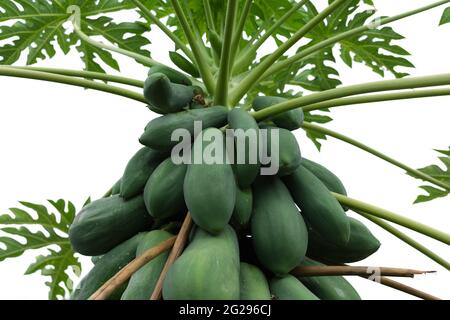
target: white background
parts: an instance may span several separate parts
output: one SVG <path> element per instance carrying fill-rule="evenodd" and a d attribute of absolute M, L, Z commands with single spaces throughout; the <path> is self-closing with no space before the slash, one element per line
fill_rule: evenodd
<path fill-rule="evenodd" d="M 103 93 L 62 85 L 29 80 L 0 77 L 1 106 L 0 111 L 0 213 L 6 213 L 8 208 L 18 205 L 19 199 L 43 204 L 46 199 L 69 199 L 79 207 L 88 196 L 99 197 L 120 177 L 128 160 L 140 146 L 138 140 L 146 123 L 155 116 L 137 102 Z M 446 149 L 449 144 L 450 131 L 448 121 L 450 114 L 450 97 L 345 107 L 333 110 L 334 121 L 329 127 L 359 140 L 413 167 L 421 167 L 438 161 L 433 148 Z M 448 232 L 450 220 L 449 198 L 437 200 L 426 204 L 411 205 L 419 191 L 420 182 L 404 174 L 401 170 L 348 145 L 337 141 L 326 141 L 320 154 L 300 129 L 297 133 L 304 155 L 325 165 L 341 177 L 352 197 L 378 205 Z M 393 27 L 407 38 L 399 43 L 413 54 L 412 59 L 417 68 L 410 72 L 415 76 L 449 72 L 450 47 L 449 42 L 450 25 L 437 27 L 443 7 L 395 23 Z M 437 274 L 422 276 L 401 281 L 443 298 L 450 299 L 450 275 L 446 270 L 376 226 L 364 221 L 382 242 L 381 249 L 360 265 L 406 267 L 427 270 L 436 270 Z M 47 289 L 44 285 L 44 278 L 39 275 L 23 276 L 24 272 L 37 253 L 33 252 L 18 258 L 0 263 L 0 299 L 47 299 Z M 411 299 L 408 295 L 359 278 L 350 279 L 364 299 Z M 380 16 L 392 15 L 427 4 L 432 1 L 377 0 Z M 352 70 L 340 63 L 338 68 L 345 85 L 381 79 L 363 66 L 355 65 Z M 53 59 L 39 64 L 45 66 L 81 69 L 82 65 L 75 52 L 65 56 L 59 54 Z M 166 62 L 167 40 L 160 32 L 152 32 L 150 48 L 155 59 Z M 127 58 L 117 57 L 121 63 L 123 75 L 144 80 L 147 70 Z M 412 232 L 407 233 L 450 260 L 449 247 Z M 132 20 L 133 16 L 121 12 L 115 16 L 122 20 Z M 265 47 L 267 53 L 275 47 L 271 44 Z M 85 258 L 85 273 L 90 264 Z"/>

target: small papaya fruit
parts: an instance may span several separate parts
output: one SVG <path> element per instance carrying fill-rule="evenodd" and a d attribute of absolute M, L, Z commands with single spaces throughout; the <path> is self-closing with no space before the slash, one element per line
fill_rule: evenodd
<path fill-rule="evenodd" d="M 181 255 L 170 268 L 163 283 L 163 290 L 162 292 L 164 300 L 238 300 L 240 295 L 239 276 L 240 267 L 239 262 L 239 251 L 237 238 L 235 232 L 230 226 L 226 226 L 220 233 L 213 235 L 197 227 L 192 240 Z"/>
<path fill-rule="evenodd" d="M 235 206 L 236 196 L 236 184 L 232 168 L 227 159 L 226 145 L 223 133 L 219 129 L 213 128 L 205 129 L 196 139 L 193 146 L 192 158 L 193 162 L 189 164 L 184 182 L 184 194 L 187 207 L 192 216 L 193 221 L 201 228 L 212 233 L 217 233 L 223 230 L 230 220 Z M 215 148 L 215 152 L 222 155 L 217 159 L 212 159 L 210 164 L 204 156 L 211 148 Z M 196 159 L 200 159 L 199 163 L 196 163 Z"/>
<path fill-rule="evenodd" d="M 282 113 L 270 119 L 279 127 L 287 129 L 291 131 L 295 130 L 301 127 L 303 123 L 304 119 L 304 114 L 302 109 L 294 109 Z M 287 101 L 286 98 L 270 96 L 257 96 L 254 100 L 252 105 L 255 111 L 259 111 L 266 108 L 271 106 L 277 104 Z"/>
<path fill-rule="evenodd" d="M 144 199 L 146 207 L 151 216 L 158 220 L 172 217 L 182 212 L 186 212 L 183 191 L 183 185 L 187 169 L 187 165 L 183 164 L 175 165 L 170 157 L 168 158 L 160 164 L 151 175 L 144 189 Z"/>

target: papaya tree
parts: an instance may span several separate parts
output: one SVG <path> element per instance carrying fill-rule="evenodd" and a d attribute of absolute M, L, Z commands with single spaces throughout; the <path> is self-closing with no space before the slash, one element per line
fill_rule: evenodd
<path fill-rule="evenodd" d="M 0 261 L 17 257 L 29 250 L 46 249 L 26 270 L 26 275 L 38 272 L 48 277 L 49 299 L 166 299 L 230 299 L 358 300 L 361 296 L 343 276 L 359 276 L 423 299 L 438 299 L 431 295 L 395 281 L 391 277 L 409 277 L 427 272 L 421 270 L 355 265 L 379 250 L 380 243 L 363 221 L 380 227 L 449 271 L 450 262 L 398 228 L 403 227 L 450 246 L 450 234 L 384 208 L 351 197 L 340 179 L 326 167 L 304 157 L 293 132 L 301 129 L 319 150 L 327 138 L 341 141 L 404 171 L 412 178 L 420 180 L 425 194 L 418 195 L 415 204 L 449 196 L 450 188 L 450 149 L 436 150 L 445 168 L 435 165 L 415 169 L 353 138 L 327 128 L 333 108 L 450 95 L 450 73 L 415 77 L 405 72 L 414 68 L 407 51 L 398 44 L 403 38 L 390 24 L 432 10 L 444 10 L 440 25 L 450 23 L 450 0 L 432 1 L 427 5 L 392 16 L 379 17 L 373 0 L 219 0 L 56 0 L 1 0 L 0 5 L 0 76 L 33 79 L 100 91 L 132 100 L 147 108 L 152 119 L 138 139 L 142 146 L 130 159 L 120 179 L 99 199 L 85 201 L 78 213 L 72 202 L 64 200 L 49 201 L 48 206 L 21 201 L 22 206 L 0 216 Z M 341 62 L 350 67 L 360 63 L 380 76 L 394 78 L 351 85 L 343 83 L 336 66 Z M 64 55 L 76 52 L 84 65 L 84 70 L 41 67 L 39 62 L 55 57 L 58 47 Z M 170 66 L 157 61 L 148 49 L 150 42 L 149 31 L 158 29 L 166 36 Z M 148 71 L 146 80 L 123 76 L 116 54 L 132 59 Z M 80 255 L 91 257 L 94 266 L 82 280 L 77 279 L 81 273 Z M 124 11 L 138 13 L 137 21 L 117 22 L 113 14 Z M 254 133 L 255 147 L 251 147 L 251 135 L 243 137 L 244 148 L 228 145 L 239 140 L 238 130 Z M 195 156 L 209 153 L 213 161 L 196 161 Z M 265 55 L 264 46 L 271 42 L 273 50 Z M 17 65 L 20 57 L 26 57 L 26 65 Z M 348 213 L 357 214 L 360 219 L 351 218 Z M 106 72 L 107 68 L 116 70 L 113 75 Z"/>

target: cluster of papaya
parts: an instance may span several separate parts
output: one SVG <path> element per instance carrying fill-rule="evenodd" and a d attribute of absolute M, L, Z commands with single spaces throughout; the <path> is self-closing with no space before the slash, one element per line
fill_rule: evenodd
<path fill-rule="evenodd" d="M 110 196 L 87 204 L 78 215 L 70 229 L 70 240 L 75 251 L 92 258 L 95 265 L 72 294 L 72 299 L 86 299 L 127 264 L 147 250 L 172 237 L 178 230 L 187 212 L 191 214 L 194 224 L 185 250 L 170 268 L 163 282 L 162 299 L 246 299 L 360 299 L 358 293 L 342 276 L 307 277 L 297 278 L 289 273 L 298 266 L 333 265 L 361 261 L 378 250 L 380 243 L 362 223 L 348 216 L 331 192 L 346 194 L 344 186 L 337 176 L 323 166 L 302 157 L 298 143 L 292 131 L 301 127 L 304 118 L 301 109 L 285 112 L 263 123 L 257 123 L 248 111 L 241 108 L 228 109 L 222 106 L 210 106 L 203 102 L 201 90 L 193 85 L 188 77 L 172 69 L 155 67 L 150 70 L 144 91 L 150 109 L 162 115 L 148 123 L 139 141 L 145 146 L 131 158 L 121 179 L 114 185 Z M 171 139 L 173 131 L 182 128 L 194 135 L 194 121 L 201 121 L 204 135 L 213 136 L 224 149 L 223 157 L 238 157 L 227 150 L 223 128 L 254 130 L 266 129 L 268 138 L 263 145 L 272 159 L 276 157 L 279 168 L 274 176 L 260 174 L 267 164 L 237 161 L 176 163 L 170 155 L 177 143 Z M 112 295 L 110 299 L 149 299 L 168 257 L 167 251 L 146 264 Z M 253 102 L 253 110 L 260 110 L 282 101 L 280 97 L 258 97 Z M 206 151 L 210 144 L 194 136 L 192 150 Z M 270 141 L 270 130 L 278 130 L 278 141 Z M 250 158 L 250 147 L 244 151 L 244 158 Z"/>

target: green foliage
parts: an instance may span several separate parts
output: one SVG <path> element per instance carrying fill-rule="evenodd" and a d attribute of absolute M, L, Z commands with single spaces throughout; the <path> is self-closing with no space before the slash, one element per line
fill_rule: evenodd
<path fill-rule="evenodd" d="M 54 201 L 48 200 L 51 206 L 51 210 L 56 210 L 57 214 L 52 212 L 44 206 L 27 202 L 20 202 L 26 209 L 14 208 L 10 208 L 11 214 L 6 214 L 0 215 L 0 231 L 9 235 L 0 237 L 0 242 L 6 249 L 0 249 L 0 261 L 10 258 L 17 257 L 30 250 L 47 248 L 47 253 L 43 255 L 39 255 L 36 259 L 28 268 L 25 273 L 27 275 L 40 271 L 42 275 L 50 277 L 46 284 L 49 288 L 49 299 L 60 299 L 66 297 L 73 287 L 73 282 L 70 278 L 68 272 L 71 270 L 75 275 L 79 276 L 81 272 L 81 264 L 72 249 L 67 235 L 69 227 L 75 216 L 76 210 L 73 204 L 62 200 Z"/>
<path fill-rule="evenodd" d="M 6 43 L 0 46 L 0 64 L 11 65 L 19 59 L 23 52 L 28 49 L 27 64 L 31 65 L 48 58 L 52 58 L 56 53 L 56 43 L 64 54 L 70 53 L 71 48 L 76 47 L 85 65 L 85 69 L 91 71 L 104 72 L 103 67 L 94 60 L 97 56 L 100 61 L 115 69 L 119 69 L 118 63 L 109 52 L 94 47 L 82 41 L 76 36 L 68 31 L 69 25 L 64 23 L 70 18 L 67 9 L 70 5 L 78 5 L 81 10 L 81 29 L 90 36 L 100 36 L 104 39 L 122 48 L 150 56 L 150 52 L 142 48 L 150 42 L 142 34 L 150 29 L 140 22 L 126 23 L 115 23 L 112 18 L 102 15 L 104 14 L 126 9 L 132 9 L 133 5 L 129 1 L 111 0 L 88 1 L 76 0 L 60 0 L 51 2 L 38 0 L 3 0 L 0 4 L 0 11 L 4 10 L 0 17 L 0 41 L 6 41 Z M 144 2 L 150 5 L 156 1 L 148 0 Z M 125 38 L 129 33 L 133 36 Z"/>
<path fill-rule="evenodd" d="M 418 170 L 428 175 L 449 185 L 450 185 L 450 146 L 448 150 L 435 150 L 445 156 L 440 156 L 439 159 L 444 165 L 444 169 L 443 169 L 437 165 L 432 165 L 419 169 Z M 414 203 L 420 203 L 430 201 L 438 198 L 445 197 L 450 193 L 445 190 L 440 189 L 433 186 L 424 185 L 419 187 L 428 193 L 425 195 L 419 195 Z"/>
<path fill-rule="evenodd" d="M 449 7 L 445 9 L 440 21 L 440 25 L 441 25 L 445 24 L 450 23 L 450 7 Z"/>

